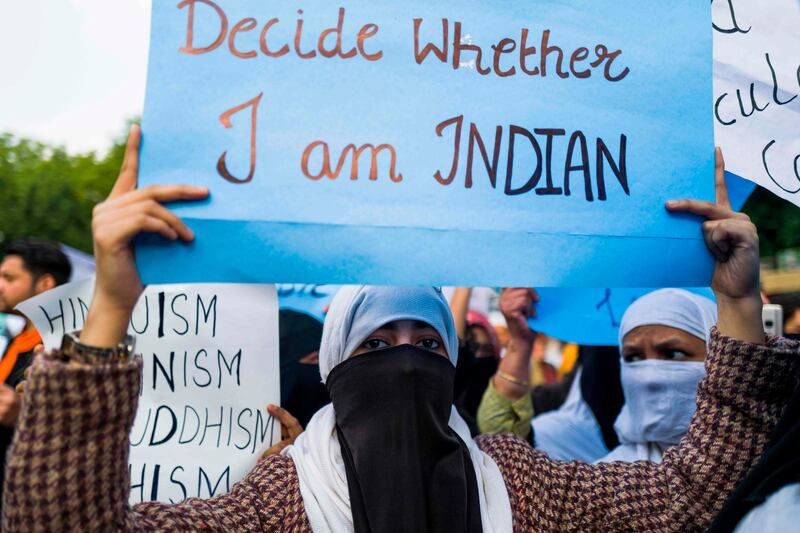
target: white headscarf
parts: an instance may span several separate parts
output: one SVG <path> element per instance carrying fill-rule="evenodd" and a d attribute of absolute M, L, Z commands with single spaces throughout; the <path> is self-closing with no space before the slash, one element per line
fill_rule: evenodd
<path fill-rule="evenodd" d="M 542 413 L 531 420 L 536 449 L 543 451 L 552 459 L 563 461 L 577 461 L 592 462 L 610 453 L 603 439 L 602 431 L 590 407 L 582 396 L 581 383 L 583 368 L 579 367 L 576 372 L 564 403 L 556 410 Z"/>
<path fill-rule="evenodd" d="M 716 304 L 708 298 L 682 289 L 667 288 L 651 292 L 634 301 L 627 309 L 622 317 L 619 333 L 619 346 L 621 352 L 624 337 L 632 330 L 641 326 L 652 325 L 660 325 L 672 327 L 679 329 L 708 342 L 711 329 L 717 322 L 717 311 Z"/>
<path fill-rule="evenodd" d="M 686 431 L 696 408 L 696 387 L 705 374 L 704 363 L 698 362 L 650 360 L 627 362 L 623 360 L 621 368 L 621 381 L 625 398 L 625 403 L 614 425 L 621 444 L 599 462 L 647 460 L 660 462 L 664 451 L 669 447 L 678 443 Z M 636 328 L 649 325 L 669 326 L 686 332 L 707 342 L 712 328 L 717 319 L 716 304 L 708 298 L 679 289 L 662 289 L 648 294 L 637 300 L 626 310 L 621 323 L 619 335 L 619 344 L 621 352 L 625 335 Z"/>
<path fill-rule="evenodd" d="M 320 372 L 324 382 L 334 367 L 348 358 L 373 331 L 390 322 L 398 320 L 418 320 L 431 325 L 442 338 L 450 361 L 455 367 L 458 351 L 458 342 L 450 309 L 440 290 L 435 288 L 406 288 L 359 286 L 342 287 L 334 298 L 325 320 L 319 355 Z M 314 532 L 345 532 L 354 531 L 345 468 L 335 428 L 335 413 L 331 403 L 314 415 L 304 433 L 299 436 L 293 445 L 284 449 L 283 454 L 292 458 L 297 471 L 305 509 Z M 472 438 L 465 422 L 452 407 L 449 425 L 468 447 L 477 479 L 483 532 L 508 532 L 512 531 L 512 516 L 507 490 L 500 470 L 491 458 L 480 450 Z"/>

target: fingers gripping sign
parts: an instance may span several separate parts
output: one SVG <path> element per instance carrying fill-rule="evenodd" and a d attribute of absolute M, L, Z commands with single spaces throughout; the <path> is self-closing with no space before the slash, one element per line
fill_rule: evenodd
<path fill-rule="evenodd" d="M 720 331 L 727 327 L 731 336 L 754 342 L 762 342 L 764 337 L 760 314 L 761 310 L 759 271 L 759 244 L 757 230 L 746 214 L 735 212 L 731 208 L 724 176 L 725 164 L 721 150 L 717 147 L 715 173 L 716 203 L 693 200 L 677 200 L 667 202 L 667 209 L 676 213 L 689 213 L 707 219 L 701 226 L 708 249 L 715 256 L 716 262 L 712 285 L 718 299 Z"/>
<path fill-rule="evenodd" d="M 169 240 L 191 241 L 194 237 L 193 232 L 162 204 L 175 201 L 199 200 L 208 197 L 208 188 L 185 185 L 154 185 L 137 190 L 141 136 L 140 126 L 133 125 L 127 142 L 123 164 L 119 176 L 106 200 L 96 206 L 93 212 L 92 228 L 97 271 L 95 294 L 82 336 L 83 341 L 98 346 L 114 346 L 124 338 L 128 320 L 135 304 L 144 289 L 134 259 L 132 240 L 139 233 L 156 233 Z"/>
<path fill-rule="evenodd" d="M 296 418 L 283 408 L 273 404 L 269 404 L 267 408 L 269 414 L 277 418 L 281 425 L 281 441 L 266 450 L 262 456 L 262 459 L 271 455 L 277 455 L 286 447 L 293 444 L 298 436 L 303 433 L 304 429 Z"/>

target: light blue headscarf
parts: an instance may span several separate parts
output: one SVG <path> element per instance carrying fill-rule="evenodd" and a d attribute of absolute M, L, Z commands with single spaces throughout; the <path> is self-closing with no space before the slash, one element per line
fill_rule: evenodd
<path fill-rule="evenodd" d="M 449 359 L 454 366 L 457 362 L 458 350 L 458 341 L 450 308 L 441 290 L 433 287 L 414 287 L 346 286 L 339 290 L 332 302 L 324 324 L 319 356 L 320 373 L 324 383 L 332 369 L 345 360 L 377 329 L 390 322 L 400 320 L 416 320 L 424 322 L 433 327 L 441 336 Z"/>

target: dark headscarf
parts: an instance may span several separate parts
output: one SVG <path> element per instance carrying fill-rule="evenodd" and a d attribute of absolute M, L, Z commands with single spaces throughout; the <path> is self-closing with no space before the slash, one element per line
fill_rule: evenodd
<path fill-rule="evenodd" d="M 322 324 L 311 316 L 291 310 L 280 310 L 279 315 L 281 405 L 295 417 L 304 428 L 315 412 L 330 402 L 328 392 L 321 380 L 318 364 L 302 363 L 301 359 L 319 351 L 322 334 Z"/>

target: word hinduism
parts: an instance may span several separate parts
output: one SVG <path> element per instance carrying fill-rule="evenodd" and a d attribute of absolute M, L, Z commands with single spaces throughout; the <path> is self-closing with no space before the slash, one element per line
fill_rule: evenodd
<path fill-rule="evenodd" d="M 217 327 L 217 295 L 207 295 L 179 293 L 172 294 L 162 291 L 155 294 L 144 294 L 131 317 L 130 328 L 135 334 L 142 335 L 151 330 L 156 330 L 157 337 L 174 336 L 180 337 L 189 336 L 196 337 L 201 336 L 216 337 Z M 39 304 L 39 310 L 49 326 L 49 333 L 75 331 L 82 328 L 88 313 L 90 300 L 75 295 L 51 303 L 46 307 Z"/>

